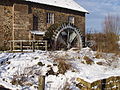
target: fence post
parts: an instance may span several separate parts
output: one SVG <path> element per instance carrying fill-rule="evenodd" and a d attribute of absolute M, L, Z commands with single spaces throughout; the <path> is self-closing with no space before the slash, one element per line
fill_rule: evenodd
<path fill-rule="evenodd" d="M 45 41 L 45 49 L 47 52 L 47 41 Z"/>
<path fill-rule="evenodd" d="M 41 76 L 40 75 L 39 80 L 38 90 L 45 90 L 45 76 Z"/>
<path fill-rule="evenodd" d="M 13 46 L 13 50 L 15 50 L 15 43 L 14 39 L 12 43 Z"/>
<path fill-rule="evenodd" d="M 106 86 L 106 79 L 103 79 L 101 83 L 102 87 L 101 90 L 105 90 Z"/>
<path fill-rule="evenodd" d="M 32 41 L 32 46 L 33 52 L 35 52 L 35 48 L 34 41 Z"/>
<path fill-rule="evenodd" d="M 12 41 L 10 41 L 10 51 L 14 50 L 12 48 Z"/>
<path fill-rule="evenodd" d="M 23 42 L 21 41 L 20 43 L 21 51 L 23 51 Z"/>

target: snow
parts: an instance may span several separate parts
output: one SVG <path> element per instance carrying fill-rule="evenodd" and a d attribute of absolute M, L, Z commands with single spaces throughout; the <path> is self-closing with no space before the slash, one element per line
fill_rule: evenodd
<path fill-rule="evenodd" d="M 95 81 L 113 76 L 120 76 L 120 57 L 113 54 L 102 53 L 102 54 L 101 58 L 96 58 L 95 56 L 97 52 L 95 51 L 93 51 L 89 48 L 84 48 L 80 51 L 73 51 L 72 49 L 67 51 L 39 51 L 27 53 L 0 53 L 0 61 L 4 61 L 5 62 L 0 65 L 0 85 L 13 90 L 19 89 L 26 90 L 37 90 L 38 88 L 38 78 L 40 75 L 44 75 L 45 77 L 45 90 L 64 90 L 65 85 L 69 87 L 70 90 L 79 90 L 78 86 L 77 88 L 76 85 L 77 81 L 75 80 L 78 78 L 84 79 L 86 81 L 91 83 Z M 55 73 L 57 73 L 59 69 L 58 68 L 58 62 L 55 62 L 54 59 L 56 58 L 62 58 L 66 59 L 64 61 L 71 65 L 71 69 L 66 71 L 66 73 L 65 74 L 61 74 L 59 73 L 55 75 L 47 75 L 48 71 L 52 68 Z M 24 75 L 23 84 L 25 85 L 17 85 L 12 84 L 12 80 L 16 78 L 21 81 L 21 77 L 22 79 Z M 90 65 L 91 64 L 82 63 L 83 60 L 84 62 L 84 56 L 86 56 L 90 58 L 94 63 Z M 102 62 L 103 64 L 101 65 L 97 64 L 98 62 Z"/>
<path fill-rule="evenodd" d="M 120 47 L 120 41 L 118 41 L 119 49 Z"/>
<path fill-rule="evenodd" d="M 31 34 L 40 35 L 45 35 L 45 32 L 41 31 L 37 31 L 33 30 L 35 31 L 31 31 L 30 30 Z"/>
<path fill-rule="evenodd" d="M 88 11 L 86 10 L 73 0 L 25 0 L 28 1 L 37 3 L 44 4 L 53 6 L 65 8 L 77 11 L 88 13 Z"/>
<path fill-rule="evenodd" d="M 120 41 L 118 41 L 119 46 L 120 45 Z"/>

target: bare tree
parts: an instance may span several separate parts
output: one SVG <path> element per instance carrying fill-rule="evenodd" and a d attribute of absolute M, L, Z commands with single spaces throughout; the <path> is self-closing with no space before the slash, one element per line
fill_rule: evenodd
<path fill-rule="evenodd" d="M 120 16 L 117 16 L 109 15 L 105 17 L 104 26 L 104 32 L 107 33 L 113 33 L 117 35 L 120 34 Z"/>
<path fill-rule="evenodd" d="M 104 24 L 104 28 L 103 28 L 105 35 L 104 44 L 106 49 L 105 50 L 105 51 L 110 52 L 114 52 L 119 50 L 119 47 L 117 42 L 118 42 L 119 37 L 118 36 L 120 33 L 120 17 L 118 16 L 107 15 L 109 16 L 105 17 Z"/>

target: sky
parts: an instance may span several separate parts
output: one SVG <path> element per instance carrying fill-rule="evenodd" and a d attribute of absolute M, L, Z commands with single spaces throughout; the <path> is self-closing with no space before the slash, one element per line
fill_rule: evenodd
<path fill-rule="evenodd" d="M 120 17 L 120 0 L 74 0 L 77 2 L 83 7 L 90 12 L 89 13 L 89 14 L 86 15 L 86 31 L 89 32 L 102 32 L 103 30 L 103 23 L 106 16 L 111 15 L 116 15 L 114 16 L 118 15 L 117 16 L 119 15 Z"/>

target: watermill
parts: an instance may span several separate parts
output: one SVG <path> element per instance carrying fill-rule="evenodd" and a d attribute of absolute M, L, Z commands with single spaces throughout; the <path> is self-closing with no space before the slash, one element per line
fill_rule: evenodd
<path fill-rule="evenodd" d="M 80 29 L 79 29 L 75 26 L 73 24 L 67 23 L 63 23 L 61 24 L 54 24 L 51 26 L 50 27 L 47 31 L 45 36 L 46 36 L 49 42 L 51 48 L 55 50 L 68 50 L 72 48 L 74 48 L 81 49 L 82 47 L 82 35 Z"/>

